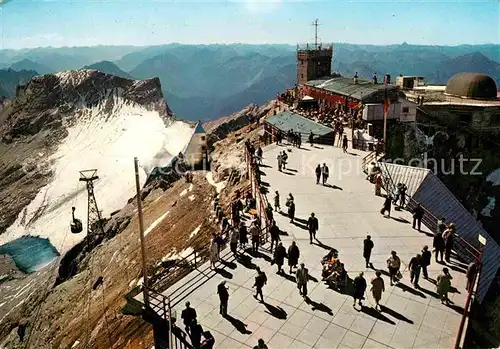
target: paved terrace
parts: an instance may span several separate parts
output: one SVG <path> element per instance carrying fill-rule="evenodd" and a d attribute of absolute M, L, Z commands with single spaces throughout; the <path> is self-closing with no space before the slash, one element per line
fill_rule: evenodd
<path fill-rule="evenodd" d="M 209 271 L 207 263 L 176 284 L 174 288 L 202 275 L 201 280 L 182 301 L 178 298 L 175 308 L 179 317 L 185 300 L 189 300 L 197 312 L 200 324 L 214 335 L 217 348 L 249 348 L 255 346 L 259 338 L 263 338 L 270 349 L 281 348 L 453 348 L 466 297 L 465 275 L 456 269 L 451 271 L 456 292 L 450 294 L 453 306 L 442 305 L 435 292 L 435 284 L 421 278 L 419 291 L 410 286 L 408 270 L 404 270 L 402 282 L 398 286 L 390 287 L 388 276 L 383 276 L 387 286 L 381 302 L 384 307 L 380 314 L 372 309 L 374 302 L 368 287 L 364 308 L 353 308 L 349 292 L 330 289 L 321 280 L 321 259 L 328 251 L 328 246 L 336 248 L 351 280 L 363 270 L 368 284 L 374 276 L 374 270 L 366 269 L 362 253 L 362 245 L 367 233 L 371 235 L 375 245 L 372 255 L 374 267 L 384 269 L 391 250 L 396 250 L 403 263 L 402 269 L 407 265 L 411 257 L 420 252 L 423 245 L 432 246 L 432 238 L 411 228 L 411 213 L 393 211 L 393 218 L 383 218 L 379 212 L 384 199 L 374 196 L 374 190 L 361 171 L 361 159 L 364 153 L 343 154 L 340 148 L 324 146 L 300 150 L 290 147 L 288 165 L 293 171 L 277 172 L 276 155 L 287 147 L 272 145 L 264 148 L 264 163 L 262 180 L 270 184 L 268 198 L 271 203 L 275 189 L 280 192 L 283 210 L 285 197 L 291 192 L 295 198 L 298 219 L 306 219 L 314 211 L 319 220 L 320 228 L 317 237 L 321 243 L 310 245 L 307 229 L 289 223 L 289 219 L 279 214 L 275 214 L 278 226 L 286 233 L 281 238 L 286 249 L 294 239 L 301 250 L 300 261 L 305 263 L 313 279 L 308 284 L 310 302 L 304 301 L 297 290 L 293 277 L 276 275 L 277 268 L 261 257 L 254 257 L 246 266 L 232 258 L 217 275 Z M 268 275 L 268 282 L 264 289 L 265 304 L 259 303 L 253 296 L 254 271 L 251 264 L 258 265 Z M 223 319 L 219 313 L 219 302 L 216 289 L 221 280 L 226 280 L 230 291 L 229 308 L 230 319 Z M 330 183 L 336 187 L 315 185 L 314 166 L 324 162 L 330 167 Z M 434 281 L 443 266 L 432 261 L 428 274 Z M 263 257 L 270 256 L 264 245 Z M 182 321 L 178 318 L 177 325 L 182 327 Z"/>

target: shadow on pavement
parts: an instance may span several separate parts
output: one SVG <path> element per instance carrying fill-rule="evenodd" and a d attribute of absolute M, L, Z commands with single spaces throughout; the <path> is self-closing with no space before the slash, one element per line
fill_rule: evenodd
<path fill-rule="evenodd" d="M 421 297 L 423 298 L 427 298 L 425 294 L 421 292 L 414 288 L 408 286 L 400 282 L 396 284 L 396 287 L 400 288 L 403 292 L 408 292 Z"/>
<path fill-rule="evenodd" d="M 287 314 L 285 310 L 278 306 L 278 307 L 272 305 L 266 302 L 263 303 L 267 309 L 265 312 L 271 315 L 276 318 L 281 319 L 285 319 L 287 318 Z"/>
<path fill-rule="evenodd" d="M 312 306 L 312 310 L 314 311 L 318 310 L 319 311 L 324 312 L 332 316 L 334 315 L 332 309 L 323 303 L 319 303 L 312 300 L 308 297 L 307 296 L 305 301 L 307 304 Z"/>
<path fill-rule="evenodd" d="M 359 311 L 360 311 L 379 320 L 386 322 L 390 324 L 395 325 L 396 323 L 387 317 L 382 314 L 382 313 L 371 307 L 368 307 L 363 305 Z"/>
<path fill-rule="evenodd" d="M 237 262 L 245 267 L 249 269 L 255 270 L 257 266 L 253 263 L 252 262 L 252 258 L 246 255 L 242 254 L 240 254 L 237 259 Z"/>
<path fill-rule="evenodd" d="M 240 320 L 235 318 L 230 315 L 226 315 L 222 317 L 229 321 L 240 333 L 245 334 L 250 334 L 253 333 L 246 328 L 248 325 L 244 323 Z"/>
<path fill-rule="evenodd" d="M 236 263 L 228 261 L 226 261 L 222 259 L 220 259 L 219 262 L 225 266 L 229 268 L 234 270 L 234 269 L 238 268 L 237 267 Z"/>
<path fill-rule="evenodd" d="M 223 269 L 219 268 L 215 268 L 214 271 L 218 274 L 219 274 L 223 277 L 228 279 L 232 279 L 233 278 L 233 274 Z"/>
<path fill-rule="evenodd" d="M 381 311 L 382 312 L 386 313 L 391 316 L 399 320 L 412 324 L 414 323 L 413 321 L 407 318 L 403 315 L 383 305 L 380 305 Z"/>
<path fill-rule="evenodd" d="M 329 188 L 340 190 L 342 190 L 344 189 L 340 187 L 332 184 L 327 183 L 323 185 L 326 187 L 330 187 Z"/>

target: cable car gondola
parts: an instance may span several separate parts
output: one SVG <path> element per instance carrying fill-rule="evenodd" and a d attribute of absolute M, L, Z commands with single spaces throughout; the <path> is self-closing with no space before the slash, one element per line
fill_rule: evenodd
<path fill-rule="evenodd" d="M 70 223 L 71 231 L 72 233 L 76 234 L 82 232 L 83 229 L 81 220 L 75 218 L 74 211 L 75 213 L 75 207 L 72 207 L 72 222 Z"/>

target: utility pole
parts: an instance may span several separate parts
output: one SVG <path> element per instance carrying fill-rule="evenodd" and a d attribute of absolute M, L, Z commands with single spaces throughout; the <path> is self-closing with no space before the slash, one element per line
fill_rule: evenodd
<path fill-rule="evenodd" d="M 142 263 L 143 285 L 143 295 L 144 301 L 146 308 L 149 307 L 149 298 L 148 293 L 149 285 L 147 271 L 147 260 L 145 246 L 143 216 L 142 208 L 141 191 L 139 179 L 139 172 L 138 159 L 136 156 L 134 159 L 135 174 L 137 198 L 137 203 L 139 222 L 139 226 L 141 249 Z"/>

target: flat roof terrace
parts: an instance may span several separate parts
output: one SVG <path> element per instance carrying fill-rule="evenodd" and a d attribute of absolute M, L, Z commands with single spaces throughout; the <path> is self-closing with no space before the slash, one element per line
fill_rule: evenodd
<path fill-rule="evenodd" d="M 374 186 L 367 181 L 361 169 L 362 152 L 343 153 L 340 147 L 316 146 L 312 148 L 307 144 L 303 149 L 273 145 L 264 148 L 264 163 L 262 179 L 269 190 L 268 199 L 272 204 L 274 191 L 279 191 L 283 211 L 286 196 L 290 193 L 295 197 L 297 224 L 290 223 L 288 218 L 278 213 L 274 214 L 278 225 L 283 232 L 281 239 L 286 249 L 294 239 L 300 250 L 300 262 L 304 262 L 312 278 L 308 285 L 310 301 L 306 301 L 300 296 L 293 277 L 288 274 L 288 267 L 284 265 L 285 275 L 276 274 L 277 268 L 269 263 L 271 256 L 266 245 L 261 250 L 263 258 L 248 256 L 252 260 L 244 265 L 225 251 L 226 261 L 219 273 L 211 272 L 207 263 L 184 278 L 164 294 L 194 278 L 202 279 L 187 297 L 176 298 L 177 325 L 183 329 L 180 314 L 187 299 L 197 311 L 199 323 L 213 334 L 216 340 L 215 348 L 252 348 L 260 337 L 271 348 L 451 348 L 454 344 L 467 294 L 465 274 L 451 269 L 453 292 L 448 295 L 453 303 L 450 307 L 440 303 L 434 282 L 444 265 L 434 263 L 434 256 L 428 269 L 430 280 L 420 279 L 420 289 L 415 289 L 409 282 L 408 262 L 427 244 L 432 250 L 432 237 L 411 228 L 411 213 L 393 210 L 391 218 L 385 218 L 379 213 L 384 198 L 374 196 Z M 351 280 L 363 271 L 368 284 L 364 306 L 354 306 L 350 291 L 330 289 L 321 279 L 321 259 L 331 248 L 337 249 Z M 369 285 L 376 271 L 365 267 L 363 256 L 363 241 L 368 233 L 375 244 L 371 260 L 375 268 L 385 271 L 387 259 L 392 249 L 401 257 L 403 279 L 395 286 L 390 286 L 388 277 L 384 274 L 385 290 L 382 296 L 382 312 L 375 311 Z M 225 320 L 219 313 L 217 286 L 222 280 L 226 280 L 230 295 L 228 316 Z M 263 290 L 265 303 L 259 303 L 254 297 L 255 264 L 267 274 L 268 282 Z M 313 211 L 319 220 L 318 241 L 310 245 L 308 233 L 300 222 L 308 218 Z M 314 167 L 325 162 L 330 168 L 330 186 L 316 185 Z M 286 172 L 277 171 L 277 154 L 289 148 Z"/>

